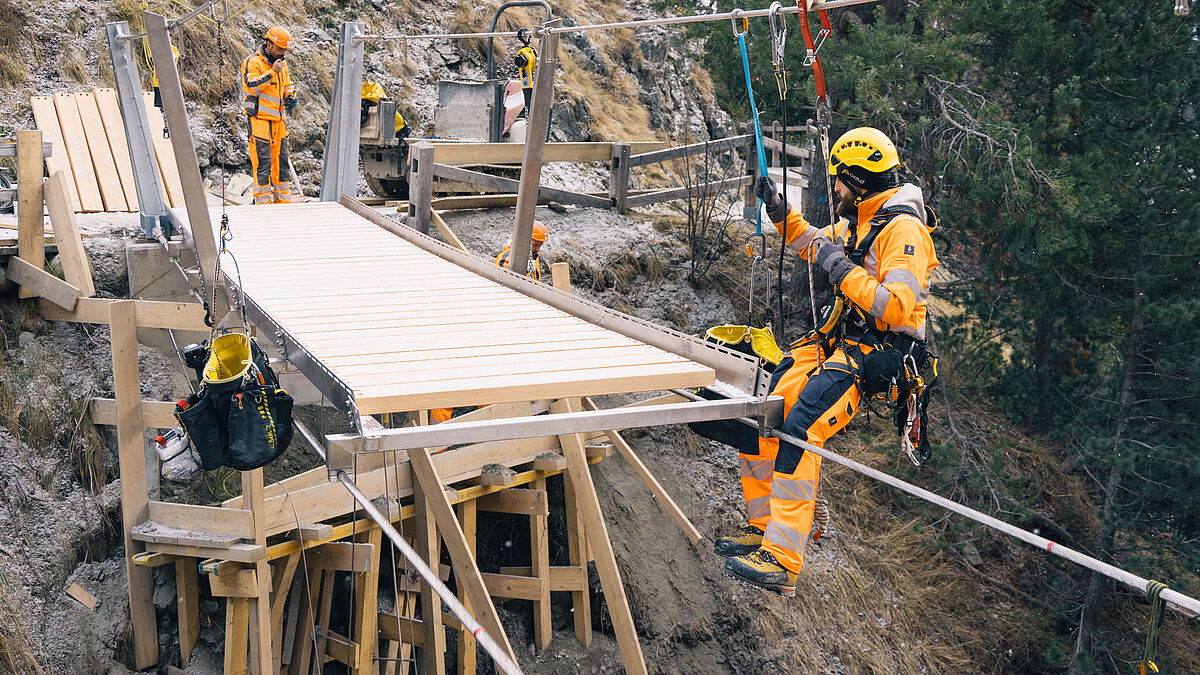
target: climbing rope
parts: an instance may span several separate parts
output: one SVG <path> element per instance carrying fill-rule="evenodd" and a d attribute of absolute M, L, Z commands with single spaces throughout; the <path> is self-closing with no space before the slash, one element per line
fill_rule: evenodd
<path fill-rule="evenodd" d="M 1151 602 L 1151 607 L 1147 639 L 1143 658 L 1140 664 L 1140 675 L 1145 675 L 1149 672 L 1158 673 L 1159 669 L 1155 662 L 1157 655 L 1159 637 L 1158 631 L 1165 619 L 1164 611 L 1164 602 L 1160 594 L 1169 588 L 1164 584 L 1154 580 L 1149 580 L 1146 587 L 1146 597 Z"/>

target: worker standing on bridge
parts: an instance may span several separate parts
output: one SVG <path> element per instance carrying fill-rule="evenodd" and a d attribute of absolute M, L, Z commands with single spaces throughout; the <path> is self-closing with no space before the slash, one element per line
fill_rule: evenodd
<path fill-rule="evenodd" d="M 525 108 L 522 115 L 528 117 L 532 99 L 533 77 L 537 59 L 537 52 L 531 45 L 529 28 L 520 28 L 518 32 L 518 38 L 523 45 L 516 53 L 514 60 L 519 72 L 524 100 Z"/>
<path fill-rule="evenodd" d="M 278 25 L 269 29 L 259 50 L 242 61 L 240 76 L 243 89 L 243 105 L 248 121 L 248 148 L 255 182 L 253 192 L 255 204 L 292 202 L 290 153 L 285 118 L 297 103 L 294 85 L 285 59 L 294 42 L 289 32 Z"/>
<path fill-rule="evenodd" d="M 936 216 L 925 206 L 921 188 L 898 182 L 899 155 L 893 143 L 878 129 L 862 126 L 841 136 L 830 151 L 828 170 L 836 190 L 838 222 L 820 230 L 808 224 L 797 209 L 791 208 L 768 176 L 760 177 L 754 189 L 789 247 L 826 270 L 842 305 L 833 308 L 841 314 L 797 344 L 773 372 L 771 394 L 784 396 L 785 417 L 781 430 L 820 447 L 854 417 L 862 399 L 884 391 L 904 378 L 905 355 L 911 355 L 915 364 L 925 363 L 926 309 L 931 273 L 938 263 L 930 233 L 936 225 Z M 741 478 L 750 521 L 739 536 L 715 540 L 716 553 L 726 556 L 725 572 L 747 583 L 792 596 L 812 523 L 821 460 L 816 454 L 775 438 L 760 438 L 757 451 L 740 453 Z"/>
<path fill-rule="evenodd" d="M 541 266 L 539 255 L 541 247 L 548 240 L 548 229 L 542 222 L 534 220 L 531 244 L 531 254 L 529 260 L 529 269 L 527 275 L 535 281 L 541 281 Z M 504 245 L 503 250 L 496 256 L 495 265 L 510 269 L 511 240 Z"/>

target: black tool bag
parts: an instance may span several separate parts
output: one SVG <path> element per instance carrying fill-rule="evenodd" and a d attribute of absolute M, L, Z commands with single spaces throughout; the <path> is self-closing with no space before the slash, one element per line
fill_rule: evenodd
<path fill-rule="evenodd" d="M 201 465 L 206 471 L 225 466 L 240 470 L 252 470 L 271 462 L 285 451 L 291 440 L 293 399 L 280 387 L 265 355 L 247 335 L 234 333 L 218 337 L 210 348 L 201 389 L 176 405 L 176 417 L 201 459 Z"/>

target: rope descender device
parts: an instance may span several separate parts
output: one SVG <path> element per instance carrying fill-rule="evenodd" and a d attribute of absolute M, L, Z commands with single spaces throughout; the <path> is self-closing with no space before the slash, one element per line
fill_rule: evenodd
<path fill-rule="evenodd" d="M 784 67 L 784 53 L 787 34 L 787 30 L 785 22 L 777 16 L 782 7 L 781 3 L 777 1 L 770 5 L 768 17 L 772 43 L 772 58 L 777 85 L 781 102 L 786 98 L 787 90 L 787 73 Z"/>
<path fill-rule="evenodd" d="M 745 40 L 745 36 L 748 31 L 748 19 L 744 18 L 740 9 L 736 9 L 732 11 L 731 21 L 733 30 L 738 42 L 743 69 L 752 116 L 757 157 L 757 176 L 764 176 L 768 165 L 766 159 L 758 110 L 755 100 L 749 66 L 749 60 Z M 761 215 L 763 200 L 759 199 L 755 219 L 756 225 L 753 237 L 762 237 Z"/>

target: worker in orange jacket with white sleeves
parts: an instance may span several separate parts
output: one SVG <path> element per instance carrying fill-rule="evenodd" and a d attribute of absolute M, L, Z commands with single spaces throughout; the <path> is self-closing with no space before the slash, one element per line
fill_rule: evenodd
<path fill-rule="evenodd" d="M 292 180 L 286 116 L 297 105 L 295 90 L 285 58 L 294 43 L 290 33 L 282 27 L 276 26 L 268 30 L 259 51 L 249 56 L 242 62 L 240 76 L 243 92 L 243 108 L 248 120 L 248 148 L 254 176 L 253 198 L 255 204 L 286 203 L 293 201 L 291 184 Z"/>
<path fill-rule="evenodd" d="M 785 416 L 781 431 L 821 447 L 854 417 L 863 398 L 883 391 L 899 377 L 905 355 L 925 359 L 926 309 L 931 274 L 938 262 L 930 234 L 937 219 L 925 206 L 921 188 L 897 181 L 898 153 L 892 142 L 878 129 L 863 127 L 846 132 L 832 147 L 828 170 L 837 195 L 836 223 L 821 229 L 811 226 L 796 209 L 790 208 L 769 177 L 760 178 L 755 187 L 777 229 L 795 252 L 825 269 L 845 304 L 835 336 L 816 332 L 798 343 L 772 374 L 771 393 L 783 396 Z M 794 595 L 813 518 L 821 458 L 775 438 L 759 438 L 757 449 L 741 449 L 741 479 L 750 522 L 739 535 L 715 540 L 716 553 L 726 556 L 725 572 L 741 581 L 786 595 Z"/>

